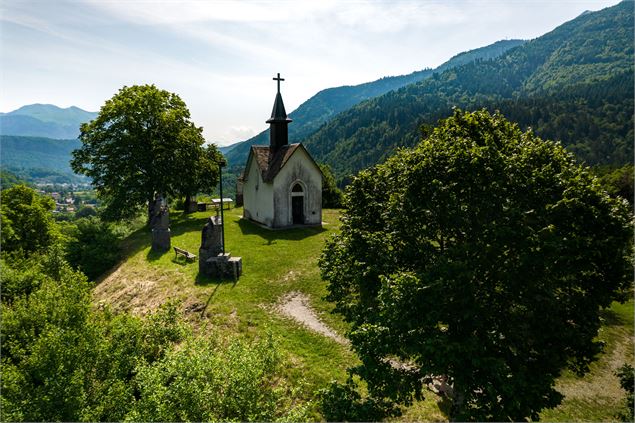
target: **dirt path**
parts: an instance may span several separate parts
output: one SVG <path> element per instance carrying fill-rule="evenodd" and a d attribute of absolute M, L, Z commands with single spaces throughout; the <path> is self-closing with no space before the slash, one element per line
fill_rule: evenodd
<path fill-rule="evenodd" d="M 293 291 L 288 293 L 281 298 L 279 303 L 275 309 L 280 313 L 291 318 L 310 329 L 334 340 L 343 345 L 348 345 L 349 341 L 338 334 L 322 322 L 314 311 L 310 306 L 308 297 L 302 293 Z"/>

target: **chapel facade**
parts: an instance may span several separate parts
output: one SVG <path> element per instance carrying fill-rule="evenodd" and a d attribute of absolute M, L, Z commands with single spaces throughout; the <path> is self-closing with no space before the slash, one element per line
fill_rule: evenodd
<path fill-rule="evenodd" d="M 243 217 L 271 228 L 281 228 L 299 225 L 322 225 L 322 184 L 323 176 L 319 167 L 301 143 L 288 144 L 288 124 L 293 121 L 287 117 L 280 91 L 280 81 L 284 80 L 277 75 L 278 89 L 270 119 L 266 121 L 270 126 L 270 144 L 266 146 L 255 145 L 251 147 L 247 160 L 242 180 L 242 189 L 244 210 Z"/>

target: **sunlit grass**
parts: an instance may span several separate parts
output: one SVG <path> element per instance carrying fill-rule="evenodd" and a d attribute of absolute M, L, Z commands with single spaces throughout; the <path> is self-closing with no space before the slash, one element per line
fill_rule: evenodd
<path fill-rule="evenodd" d="M 174 252 L 156 253 L 150 251 L 150 232 L 146 227 L 133 233 L 124 241 L 126 260 L 95 289 L 96 301 L 108 302 L 116 309 L 144 313 L 169 300 L 181 301 L 184 316 L 201 332 L 210 324 L 227 332 L 251 338 L 262 337 L 266 331 L 272 331 L 285 355 L 283 374 L 293 385 L 301 388 L 300 396 L 305 400 L 313 400 L 315 390 L 325 387 L 331 379 L 345 380 L 347 368 L 357 364 L 358 360 L 349 348 L 312 331 L 275 312 L 275 305 L 284 294 L 293 291 L 305 293 L 322 321 L 342 335 L 346 332 L 348 326 L 339 316 L 331 313 L 333 305 L 323 299 L 326 294 L 326 283 L 321 279 L 317 261 L 327 239 L 339 230 L 339 210 L 324 210 L 322 228 L 306 228 L 272 231 L 241 219 L 242 209 L 225 210 L 226 230 L 226 250 L 234 256 L 242 256 L 244 273 L 238 281 L 218 281 L 198 274 L 198 262 L 187 262 L 182 258 L 176 259 Z M 561 407 L 542 412 L 541 419 L 552 421 L 611 421 L 622 405 L 623 393 L 613 372 L 625 362 L 633 362 L 633 300 L 625 304 L 615 304 L 603 314 L 604 322 L 599 337 L 607 343 L 605 352 L 591 368 L 591 372 L 582 379 L 568 373 L 557 381 L 557 388 L 567 396 Z M 198 255 L 202 229 L 212 211 L 188 214 L 171 213 L 172 244 Z M 427 391 L 425 400 L 416 402 L 397 421 L 435 421 L 448 419 L 439 407 L 439 397 Z"/>
<path fill-rule="evenodd" d="M 560 406 L 554 409 L 544 411 L 541 415 L 541 420 L 552 421 L 615 421 L 617 413 L 622 410 L 625 393 L 620 386 L 618 378 L 614 374 L 617 369 L 625 363 L 633 363 L 635 357 L 634 350 L 633 326 L 634 318 L 634 302 L 631 300 L 624 304 L 614 303 L 611 308 L 602 312 L 603 322 L 598 338 L 606 343 L 603 354 L 591 365 L 589 373 L 582 377 L 578 377 L 568 371 L 557 381 L 556 388 L 566 396 Z"/>
<path fill-rule="evenodd" d="M 303 387 L 305 398 L 311 398 L 315 390 L 323 387 L 332 379 L 343 380 L 346 376 L 346 369 L 357 361 L 350 349 L 305 328 L 294 321 L 275 312 L 275 306 L 283 295 L 292 291 L 302 292 L 310 298 L 311 305 L 325 323 L 343 335 L 347 327 L 339 316 L 331 314 L 332 305 L 322 299 L 327 292 L 325 283 L 321 280 L 317 262 L 326 238 L 337 232 L 339 225 L 339 211 L 323 210 L 323 228 L 298 228 L 272 231 L 241 219 L 242 209 L 225 210 L 225 229 L 226 251 L 243 259 L 243 274 L 238 281 L 220 281 L 198 274 L 198 262 L 186 262 L 182 257 L 176 258 L 173 250 L 163 253 L 152 252 L 150 248 L 151 235 L 148 228 L 143 228 L 130 235 L 124 243 L 127 259 L 95 289 L 96 300 L 112 304 L 115 309 L 144 313 L 169 300 L 180 300 L 186 318 L 196 327 L 204 328 L 206 323 L 251 338 L 260 337 L 268 330 L 274 334 L 287 357 L 284 374 L 292 382 Z M 212 211 L 189 214 L 171 213 L 171 244 L 197 255 L 201 240 L 201 231 Z M 130 291 L 126 296 L 121 295 L 124 290 Z"/>

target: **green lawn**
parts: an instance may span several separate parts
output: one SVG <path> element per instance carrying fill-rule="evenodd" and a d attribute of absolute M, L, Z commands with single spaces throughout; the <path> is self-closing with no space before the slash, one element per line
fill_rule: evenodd
<path fill-rule="evenodd" d="M 144 228 L 132 234 L 124 242 L 126 259 L 116 270 L 101 281 L 94 291 L 95 301 L 110 304 L 112 308 L 143 314 L 170 300 L 180 300 L 187 319 L 203 332 L 207 323 L 249 337 L 257 337 L 269 330 L 279 339 L 281 349 L 287 354 L 285 376 L 294 383 L 303 386 L 304 398 L 310 398 L 314 390 L 324 387 L 332 379 L 344 380 L 346 368 L 356 363 L 356 358 L 347 347 L 308 329 L 276 312 L 274 308 L 284 294 L 295 290 L 306 294 L 321 320 L 342 335 L 347 325 L 336 315 L 331 314 L 332 305 L 322 299 L 326 293 L 317 264 L 325 239 L 339 229 L 339 211 L 324 210 L 324 228 L 306 228 L 272 231 L 240 219 L 243 209 L 225 210 L 226 229 L 226 251 L 243 259 L 243 274 L 238 281 L 217 281 L 198 274 L 198 262 L 186 262 L 182 256 L 177 260 L 173 251 L 159 254 L 150 251 L 150 232 Z M 177 246 L 198 255 L 202 229 L 212 212 L 201 212 L 187 215 L 171 212 L 172 246 Z"/>
<path fill-rule="evenodd" d="M 99 283 L 94 292 L 95 301 L 107 303 L 114 309 L 143 314 L 170 300 L 179 300 L 186 319 L 202 333 L 211 325 L 252 338 L 270 331 L 276 336 L 286 357 L 284 375 L 292 384 L 301 388 L 300 398 L 311 400 L 315 390 L 323 387 L 332 379 L 344 380 L 346 369 L 358 361 L 349 348 L 308 329 L 276 312 L 274 308 L 284 294 L 293 291 L 305 293 L 322 321 L 339 333 L 344 334 L 347 326 L 339 316 L 331 313 L 332 305 L 323 299 L 326 293 L 326 283 L 321 280 L 317 263 L 325 240 L 339 230 L 339 211 L 323 210 L 323 228 L 306 228 L 271 231 L 241 219 L 243 209 L 232 209 L 225 212 L 226 228 L 226 250 L 234 256 L 242 256 L 243 274 L 238 282 L 213 280 L 198 274 L 198 262 L 188 263 L 181 257 L 176 261 L 173 250 L 159 255 L 150 251 L 150 232 L 145 228 L 135 232 L 124 241 L 126 259 Z M 611 421 L 622 404 L 623 393 L 613 372 L 625 362 L 633 362 L 633 301 L 623 305 L 617 303 L 603 314 L 605 323 L 598 337 L 607 342 L 605 352 L 583 379 L 567 373 L 558 381 L 557 388 L 567 396 L 558 409 L 542 412 L 541 419 L 552 421 Z M 202 212 L 186 215 L 177 212 L 171 214 L 172 244 L 198 255 L 202 229 L 212 212 Z M 403 421 L 435 421 L 448 419 L 439 408 L 438 397 L 428 392 L 426 399 L 405 410 Z"/>
<path fill-rule="evenodd" d="M 630 300 L 626 304 L 615 303 L 601 314 L 604 322 L 597 337 L 606 343 L 603 353 L 598 360 L 591 365 L 590 373 L 581 378 L 567 371 L 557 382 L 557 389 L 566 396 L 563 403 L 555 409 L 544 411 L 541 415 L 542 420 L 551 421 L 616 421 L 615 417 L 622 408 L 625 392 L 620 387 L 618 378 L 614 375 L 615 371 L 625 363 L 634 364 L 634 301 Z"/>

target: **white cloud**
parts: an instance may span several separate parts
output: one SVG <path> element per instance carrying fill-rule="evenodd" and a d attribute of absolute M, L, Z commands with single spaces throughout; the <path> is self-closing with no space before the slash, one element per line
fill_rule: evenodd
<path fill-rule="evenodd" d="M 459 52 L 483 46 L 503 38 L 530 38 L 538 36 L 587 9 L 597 10 L 618 0 L 520 1 L 492 0 L 372 0 L 326 1 L 256 0 L 246 1 L 96 0 L 80 1 L 4 0 L 0 5 L 0 58 L 3 74 L 0 110 L 4 111 L 37 101 L 62 105 L 73 105 L 96 110 L 124 84 L 152 83 L 179 94 L 187 102 L 196 125 L 204 125 L 206 139 L 227 143 L 238 141 L 263 130 L 276 92 L 272 77 L 278 71 L 287 79 L 283 85 L 283 96 L 289 112 L 320 90 L 333 86 L 358 84 L 389 75 L 404 74 L 427 67 L 435 67 Z"/>
<path fill-rule="evenodd" d="M 246 140 L 256 135 L 257 133 L 255 129 L 251 127 L 246 126 L 242 126 L 238 127 L 233 126 L 228 129 L 225 133 L 225 139 L 222 141 L 227 141 L 232 142 L 236 140 Z"/>
<path fill-rule="evenodd" d="M 314 1 L 310 0 L 286 1 L 233 1 L 229 0 L 201 1 L 146 1 L 142 0 L 122 1 L 107 1 L 95 0 L 89 2 L 93 5 L 129 21 L 160 25 L 188 24 L 199 22 L 222 21 L 243 23 L 250 22 L 280 22 L 292 19 L 302 19 L 337 7 L 338 2 L 331 0 Z"/>

